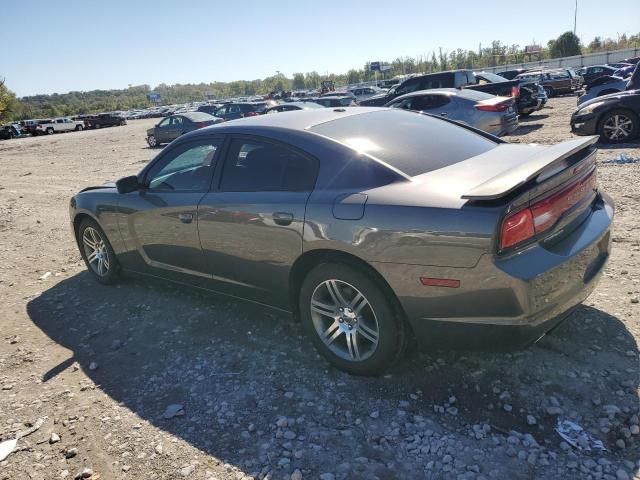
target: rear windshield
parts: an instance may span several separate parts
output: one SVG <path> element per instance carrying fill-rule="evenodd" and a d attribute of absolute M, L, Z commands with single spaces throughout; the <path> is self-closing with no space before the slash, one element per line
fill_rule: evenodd
<path fill-rule="evenodd" d="M 446 121 L 412 112 L 408 112 L 396 109 L 390 109 L 349 116 L 313 126 L 309 130 L 348 145 L 357 151 L 369 154 L 410 176 L 414 176 L 449 166 L 485 152 L 495 147 L 497 143 L 473 132 Z"/>

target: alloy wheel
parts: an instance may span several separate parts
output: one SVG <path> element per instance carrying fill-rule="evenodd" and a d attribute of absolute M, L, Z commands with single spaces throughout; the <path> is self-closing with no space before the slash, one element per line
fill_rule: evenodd
<path fill-rule="evenodd" d="M 343 359 L 350 361 L 362 361 L 372 356 L 377 349 L 379 337 L 379 327 L 375 312 L 366 297 L 355 287 L 343 281 L 335 279 L 330 279 L 319 284 L 315 289 L 312 295 L 310 304 L 311 316 L 315 330 L 322 342 L 336 355 Z"/>
<path fill-rule="evenodd" d="M 606 119 L 603 126 L 604 134 L 609 140 L 617 141 L 629 137 L 633 129 L 633 120 L 622 114 L 615 114 Z"/>
<path fill-rule="evenodd" d="M 83 230 L 82 241 L 84 250 L 88 264 L 94 273 L 101 277 L 108 275 L 111 263 L 108 250 L 104 240 L 99 232 L 95 228 L 88 226 Z"/>
<path fill-rule="evenodd" d="M 156 136 L 150 135 L 148 138 L 148 143 L 151 147 L 155 147 L 157 145 L 157 141 L 155 137 Z"/>

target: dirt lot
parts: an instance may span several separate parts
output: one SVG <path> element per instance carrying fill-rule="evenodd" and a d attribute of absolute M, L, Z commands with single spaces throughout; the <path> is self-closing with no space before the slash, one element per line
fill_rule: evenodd
<path fill-rule="evenodd" d="M 617 202 L 612 258 L 596 291 L 561 327 L 524 352 L 513 353 L 414 352 L 384 378 L 354 378 L 330 368 L 314 351 L 298 325 L 277 313 L 175 286 L 130 279 L 115 287 L 103 287 L 89 278 L 72 239 L 68 216 L 68 198 L 80 188 L 137 172 L 156 152 L 145 147 L 144 132 L 155 120 L 143 120 L 122 127 L 0 142 L 0 315 L 0 440 L 14 439 L 15 434 L 44 419 L 38 431 L 18 440 L 17 449 L 0 463 L 0 480 L 81 478 L 102 479 L 389 479 L 619 479 L 640 478 L 639 364 L 640 314 L 640 144 L 599 151 L 599 183 Z M 576 97 L 552 98 L 548 108 L 524 121 L 510 141 L 553 143 L 570 137 L 568 122 Z M 554 429 L 558 418 L 573 420 L 604 442 L 607 452 L 579 450 L 562 441 Z M 174 403 L 182 406 L 181 414 L 165 419 L 166 408 Z"/>

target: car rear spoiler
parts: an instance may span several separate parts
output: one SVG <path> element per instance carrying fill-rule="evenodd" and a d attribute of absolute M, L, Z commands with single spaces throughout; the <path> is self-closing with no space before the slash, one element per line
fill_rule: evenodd
<path fill-rule="evenodd" d="M 506 171 L 476 186 L 460 198 L 472 200 L 490 200 L 501 198 L 537 176 L 544 170 L 552 165 L 562 161 L 579 151 L 588 148 L 598 140 L 598 135 L 569 140 L 549 147 L 534 157 L 529 161 Z"/>

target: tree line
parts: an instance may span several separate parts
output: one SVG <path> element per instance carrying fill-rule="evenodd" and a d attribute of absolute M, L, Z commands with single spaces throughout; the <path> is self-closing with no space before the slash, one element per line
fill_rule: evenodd
<path fill-rule="evenodd" d="M 163 104 L 184 103 L 212 98 L 264 95 L 274 91 L 286 91 L 316 89 L 322 80 L 333 80 L 338 86 L 373 80 L 375 75 L 367 62 L 361 69 L 352 68 L 347 73 L 322 75 L 316 71 L 295 74 L 290 78 L 280 73 L 263 79 L 192 84 L 158 85 L 152 89 L 149 85 L 130 86 L 126 89 L 79 91 L 60 94 L 26 96 L 18 99 L 0 79 L 0 121 L 63 116 L 150 107 L 147 94 L 151 92 L 160 93 Z M 640 33 L 630 36 L 622 35 L 616 39 L 596 37 L 586 46 L 582 45 L 578 37 L 571 32 L 565 32 L 557 38 L 549 41 L 540 53 L 529 54 L 519 45 L 505 45 L 497 40 L 486 46 L 479 45 L 477 50 L 458 49 L 451 51 L 441 49 L 413 57 L 398 57 L 393 60 L 380 62 L 390 68 L 385 73 L 386 77 L 422 72 L 427 73 L 459 68 L 478 69 L 523 62 L 640 46 Z"/>

